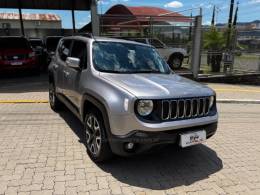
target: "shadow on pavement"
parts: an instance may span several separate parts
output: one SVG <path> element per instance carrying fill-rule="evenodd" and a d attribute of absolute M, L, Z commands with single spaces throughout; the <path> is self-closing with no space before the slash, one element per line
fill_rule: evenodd
<path fill-rule="evenodd" d="M 182 149 L 176 146 L 168 146 L 149 154 L 145 154 L 137 156 L 124 158 L 122 157 L 116 157 L 112 160 L 104 164 L 96 164 L 104 171 L 111 174 L 114 178 L 123 183 L 133 186 L 155 190 L 164 190 L 184 185 L 189 185 L 201 180 L 208 178 L 211 175 L 219 171 L 223 168 L 222 160 L 217 156 L 216 152 L 205 145 L 199 145 L 190 148 Z M 79 138 L 79 142 L 84 143 L 85 137 L 82 124 L 80 122 L 73 114 L 67 110 L 60 112 L 60 116 L 64 119 L 74 132 Z"/>
<path fill-rule="evenodd" d="M 46 74 L 40 74 L 42 75 L 32 76 L 24 75 L 20 75 L 16 77 L 10 77 L 6 76 L 4 77 L 0 77 L 0 93 L 19 93 L 38 92 L 47 92 L 48 90 L 48 75 Z"/>

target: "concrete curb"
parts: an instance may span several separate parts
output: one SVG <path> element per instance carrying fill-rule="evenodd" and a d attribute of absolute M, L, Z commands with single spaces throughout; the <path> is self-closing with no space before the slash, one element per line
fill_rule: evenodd
<path fill-rule="evenodd" d="M 256 100 L 244 99 L 243 100 L 239 99 L 217 99 L 217 103 L 232 104 L 260 104 L 260 100 Z"/>

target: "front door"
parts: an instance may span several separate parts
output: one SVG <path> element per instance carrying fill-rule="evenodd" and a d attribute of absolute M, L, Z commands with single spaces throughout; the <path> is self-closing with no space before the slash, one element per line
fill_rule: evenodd
<path fill-rule="evenodd" d="M 70 54 L 70 50 L 72 41 L 68 39 L 64 39 L 60 44 L 58 50 L 58 55 L 56 59 L 57 60 L 53 62 L 54 64 L 54 72 L 55 70 L 57 75 L 56 77 L 57 79 L 55 84 L 57 89 L 57 93 L 65 94 L 64 93 L 65 89 L 64 84 L 64 71 L 67 65 L 66 64 L 66 60 L 67 58 Z"/>
<path fill-rule="evenodd" d="M 84 41 L 75 40 L 73 43 L 70 56 L 71 57 L 80 59 L 80 68 L 75 68 L 69 67 L 67 66 L 65 70 L 66 72 L 64 79 L 64 83 L 66 87 L 66 95 L 76 108 L 79 109 L 81 103 L 80 98 L 80 85 L 82 73 L 86 68 L 87 64 L 87 43 L 83 42 Z"/>

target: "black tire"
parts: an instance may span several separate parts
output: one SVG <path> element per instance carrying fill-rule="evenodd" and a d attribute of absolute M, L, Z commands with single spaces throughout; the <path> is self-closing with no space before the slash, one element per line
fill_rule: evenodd
<path fill-rule="evenodd" d="M 183 61 L 183 56 L 179 55 L 172 55 L 174 56 L 170 56 L 172 57 L 170 58 L 168 63 L 169 63 L 171 69 L 173 70 L 177 70 L 181 68 Z"/>
<path fill-rule="evenodd" d="M 55 111 L 55 112 L 60 110 L 62 108 L 62 104 L 60 100 L 58 99 L 56 94 L 56 90 L 55 86 L 53 82 L 50 82 L 49 85 L 49 101 L 51 109 Z"/>
<path fill-rule="evenodd" d="M 85 142 L 87 150 L 87 152 L 90 158 L 95 162 L 103 162 L 107 161 L 113 157 L 113 154 L 110 147 L 109 142 L 107 138 L 106 132 L 103 119 L 102 119 L 101 115 L 97 110 L 93 109 L 87 113 L 87 114 L 85 118 L 84 127 L 85 132 L 86 134 L 86 138 Z"/>

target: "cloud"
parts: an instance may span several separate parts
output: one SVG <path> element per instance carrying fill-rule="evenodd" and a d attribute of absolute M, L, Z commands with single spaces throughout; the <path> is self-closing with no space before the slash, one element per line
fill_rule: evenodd
<path fill-rule="evenodd" d="M 110 0 L 110 2 L 114 3 L 127 2 L 130 0 Z"/>
<path fill-rule="evenodd" d="M 101 0 L 97 2 L 99 3 L 97 4 L 102 5 L 108 5 L 109 3 L 109 1 Z"/>
<path fill-rule="evenodd" d="M 100 5 L 105 5 L 109 4 L 109 2 L 104 0 L 99 0 L 98 3 Z"/>
<path fill-rule="evenodd" d="M 260 0 L 250 0 L 250 2 L 248 3 L 252 4 L 256 4 L 260 3 Z"/>
<path fill-rule="evenodd" d="M 111 4 L 124 2 L 128 2 L 130 0 L 99 0 L 98 3 L 100 5 L 107 5 Z"/>
<path fill-rule="evenodd" d="M 211 23 L 211 21 L 205 21 L 204 20 L 203 25 L 210 25 Z"/>
<path fill-rule="evenodd" d="M 178 1 L 173 1 L 171 2 L 170 2 L 164 5 L 164 7 L 173 8 L 179 8 L 183 7 L 183 3 Z"/>

